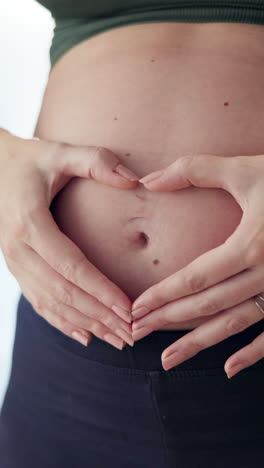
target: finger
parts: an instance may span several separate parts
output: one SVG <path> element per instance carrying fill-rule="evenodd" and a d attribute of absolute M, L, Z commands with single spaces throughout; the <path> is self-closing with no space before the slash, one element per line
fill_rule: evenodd
<path fill-rule="evenodd" d="M 74 315 L 74 311 L 70 308 L 66 306 L 64 309 L 64 315 L 52 312 L 47 309 L 36 312 L 43 317 L 46 321 L 63 333 L 68 336 L 78 341 L 82 344 L 86 346 L 89 342 L 89 334 L 91 337 L 91 333 L 86 331 L 85 329 L 80 328 L 73 323 L 70 323 L 69 319 L 75 319 Z M 98 322 L 94 320 L 90 320 L 86 318 L 87 325 L 94 335 L 103 340 L 111 344 L 117 348 L 121 350 L 123 348 L 124 344 L 123 340 L 111 334 L 108 329 Z M 87 333 L 88 337 L 86 339 L 85 334 Z M 80 321 L 78 316 L 78 322 Z M 76 312 L 76 317 L 78 314 Z"/>
<path fill-rule="evenodd" d="M 263 315 L 255 305 L 254 301 L 250 299 L 243 303 L 219 313 L 195 329 L 188 333 L 164 350 L 161 357 L 164 369 L 167 370 L 192 357 L 202 350 L 207 348 L 229 337 L 230 336 L 240 332 L 257 322 L 263 319 Z M 255 307 L 251 307 L 253 303 Z"/>
<path fill-rule="evenodd" d="M 51 325 L 70 338 L 74 339 L 83 345 L 86 346 L 91 342 L 92 338 L 92 333 L 89 331 L 81 328 L 69 322 L 65 319 L 59 315 L 53 314 L 48 311 L 42 315 L 42 318 L 48 322 Z"/>
<path fill-rule="evenodd" d="M 108 149 L 103 147 L 91 146 L 75 146 L 65 143 L 58 143 L 56 146 L 56 157 L 52 154 L 48 162 L 53 170 L 51 173 L 55 173 L 58 179 L 58 174 L 60 174 L 60 184 L 52 184 L 57 190 L 52 194 L 52 198 L 65 184 L 65 180 L 76 176 L 86 178 L 91 178 L 103 184 L 123 189 L 128 189 L 136 186 L 139 178 L 136 174 L 121 163 L 117 155 Z"/>
<path fill-rule="evenodd" d="M 112 333 L 110 329 L 103 324 L 97 320 L 85 317 L 85 316 L 72 308 L 68 307 L 64 307 L 62 312 L 61 317 L 63 316 L 66 320 L 71 320 L 78 325 L 80 323 L 82 327 L 89 330 L 96 336 L 102 340 L 106 341 L 114 346 L 119 349 L 122 349 L 124 345 L 124 340 L 120 337 L 119 337 Z"/>
<path fill-rule="evenodd" d="M 35 214 L 31 224 L 32 227 L 27 244 L 37 252 L 52 268 L 66 279 L 97 299 L 100 302 L 110 309 L 114 306 L 118 307 L 113 311 L 126 320 L 130 315 L 131 301 L 122 291 L 92 264 L 88 260 L 79 248 L 64 234 L 60 230 L 56 224 L 49 210 L 42 208 Z"/>
<path fill-rule="evenodd" d="M 141 328 L 146 327 L 156 330 L 170 323 L 178 321 L 178 315 L 182 316 L 183 312 L 183 308 L 187 309 L 186 308 L 185 304 L 180 304 L 181 300 L 178 300 L 178 302 L 167 305 L 149 312 L 148 314 L 144 316 L 139 319 L 132 322 L 132 329 L 133 337 L 136 337 L 135 333 L 137 333 Z"/>
<path fill-rule="evenodd" d="M 252 171 L 256 172 L 252 166 L 252 156 L 239 156 L 231 157 L 208 154 L 196 154 L 192 155 L 187 155 L 179 158 L 170 165 L 160 171 L 156 171 L 140 179 L 140 182 L 147 186 L 148 189 L 154 191 L 170 191 L 185 188 L 192 186 L 203 188 L 220 188 L 228 191 L 233 195 L 242 208 L 245 203 L 245 189 L 248 189 L 251 177 L 250 164 L 247 166 L 247 162 L 251 163 Z M 259 155 L 261 163 L 263 160 L 263 155 Z M 246 177 L 242 177 L 242 173 L 246 171 Z"/>
<path fill-rule="evenodd" d="M 79 288 L 73 285 L 64 279 L 47 265 L 34 251 L 28 249 L 27 256 L 27 260 L 31 266 L 24 273 L 20 282 L 22 290 L 28 290 L 28 286 L 24 286 L 24 281 L 25 273 L 27 273 L 26 285 L 30 284 L 28 276 L 31 275 L 30 285 L 35 297 L 34 306 L 39 311 L 47 309 L 56 314 L 65 316 L 63 310 L 70 306 L 72 312 L 72 316 L 66 318 L 77 326 L 88 329 L 91 318 L 105 325 L 107 329 L 123 339 L 131 345 L 133 345 L 133 341 L 131 335 L 131 325 L 124 321 L 112 311 L 99 302 L 93 297 L 86 294 Z M 21 276 L 21 272 L 17 276 Z"/>
<path fill-rule="evenodd" d="M 63 317 L 68 321 L 72 322 L 77 327 L 84 329 L 89 330 L 98 337 L 107 341 L 106 334 L 110 336 L 115 337 L 112 341 L 116 338 L 118 345 L 124 341 L 132 346 L 134 344 L 128 324 L 120 324 L 107 316 L 107 309 L 105 315 L 102 314 L 99 303 L 92 303 L 86 313 L 83 313 L 73 307 L 61 302 L 59 302 L 54 298 L 41 297 L 41 292 L 36 289 L 34 294 L 38 294 L 38 311 L 43 309 L 44 307 L 48 307 L 50 311 Z"/>
<path fill-rule="evenodd" d="M 147 325 L 140 328 L 141 329 L 132 330 L 132 338 L 134 341 L 135 342 L 140 340 L 146 336 L 150 334 L 154 331 L 162 327 L 160 326 L 161 327 L 150 326 L 152 325 Z"/>
<path fill-rule="evenodd" d="M 204 290 L 199 293 L 185 297 L 169 303 L 148 313 L 140 318 L 133 321 L 132 328 L 133 331 L 138 330 L 144 326 L 149 326 L 156 330 L 167 324 L 212 315 L 218 312 L 236 305 L 258 294 L 264 289 L 264 283 L 263 279 L 264 273 L 264 265 L 260 265 L 244 271 L 230 278 Z"/>
<path fill-rule="evenodd" d="M 260 360 L 264 357 L 264 332 L 263 332 L 249 344 L 241 349 L 230 357 L 229 357 L 224 366 L 225 371 L 229 379 L 240 371 L 254 364 Z"/>

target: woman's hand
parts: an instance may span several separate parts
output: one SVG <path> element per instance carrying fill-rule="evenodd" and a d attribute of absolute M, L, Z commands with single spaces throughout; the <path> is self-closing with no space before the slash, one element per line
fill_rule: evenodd
<path fill-rule="evenodd" d="M 15 136 L 4 130 L 0 130 L 0 185 L 1 189 L 0 200 L 0 245 L 8 267 L 19 283 L 23 293 L 33 306 L 37 313 L 65 334 L 76 339 L 86 345 L 92 338 L 91 333 L 121 349 L 125 341 L 132 344 L 131 331 L 131 301 L 121 290 L 90 263 L 79 248 L 65 235 L 60 231 L 53 218 L 49 208 L 54 197 L 67 183 L 73 177 L 91 178 L 101 183 L 115 187 L 126 189 L 135 188 L 138 179 L 136 175 L 120 164 L 117 156 L 106 148 L 90 146 L 73 146 L 63 143 L 35 139 L 27 140 Z"/>
<path fill-rule="evenodd" d="M 179 271 L 146 290 L 133 302 L 132 313 L 133 318 L 132 335 L 135 341 L 163 326 L 184 320 L 207 317 L 205 322 L 165 349 L 162 354 L 163 367 L 167 370 L 190 358 L 202 350 L 215 344 L 263 319 L 264 315 L 251 298 L 264 291 L 264 155 L 227 157 L 207 155 L 184 156 L 163 170 L 154 172 L 140 180 L 149 191 L 173 191 L 191 186 L 224 189 L 232 194 L 242 209 L 243 215 L 237 228 L 223 244 L 203 254 Z M 254 341 L 228 358 L 225 364 L 225 371 L 229 377 L 235 375 L 238 371 L 251 365 L 264 357 L 264 333 L 261 333 Z"/>

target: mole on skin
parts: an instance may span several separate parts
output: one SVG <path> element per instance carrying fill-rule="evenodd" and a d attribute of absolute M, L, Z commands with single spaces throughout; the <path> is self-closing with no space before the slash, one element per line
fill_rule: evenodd
<path fill-rule="evenodd" d="M 154 259 L 153 262 L 153 264 L 158 264 L 159 262 L 159 260 L 158 259 Z"/>
<path fill-rule="evenodd" d="M 224 106 L 228 106 L 229 104 L 229 102 L 224 102 Z"/>

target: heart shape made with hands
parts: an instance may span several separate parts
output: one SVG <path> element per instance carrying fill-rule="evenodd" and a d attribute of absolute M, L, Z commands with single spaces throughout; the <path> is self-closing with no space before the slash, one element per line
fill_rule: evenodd
<path fill-rule="evenodd" d="M 217 156 L 209 154 L 199 154 L 180 157 L 166 168 L 151 173 L 139 180 L 147 190 L 159 192 L 169 192 L 191 187 L 223 189 L 231 194 L 242 210 L 243 215 L 238 226 L 225 242 L 202 254 L 178 271 L 143 291 L 132 304 L 132 337 L 135 342 L 157 329 L 173 329 L 185 320 L 194 322 L 193 329 L 163 351 L 161 357 L 163 366 L 166 370 L 195 355 L 200 351 L 217 343 L 263 319 L 264 315 L 259 309 L 252 298 L 264 291 L 264 209 L 263 204 L 264 182 L 264 155 L 246 156 Z M 264 353 L 264 332 L 248 347 L 244 347 L 228 359 L 224 366 L 226 371 L 230 376 L 236 366 L 247 367 L 263 357 Z"/>

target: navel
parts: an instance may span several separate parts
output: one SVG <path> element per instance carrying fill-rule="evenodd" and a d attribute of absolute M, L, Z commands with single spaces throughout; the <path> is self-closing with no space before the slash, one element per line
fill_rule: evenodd
<path fill-rule="evenodd" d="M 138 233 L 138 239 L 139 245 L 143 247 L 147 247 L 149 243 L 149 237 L 146 233 L 141 231 L 141 232 Z"/>

